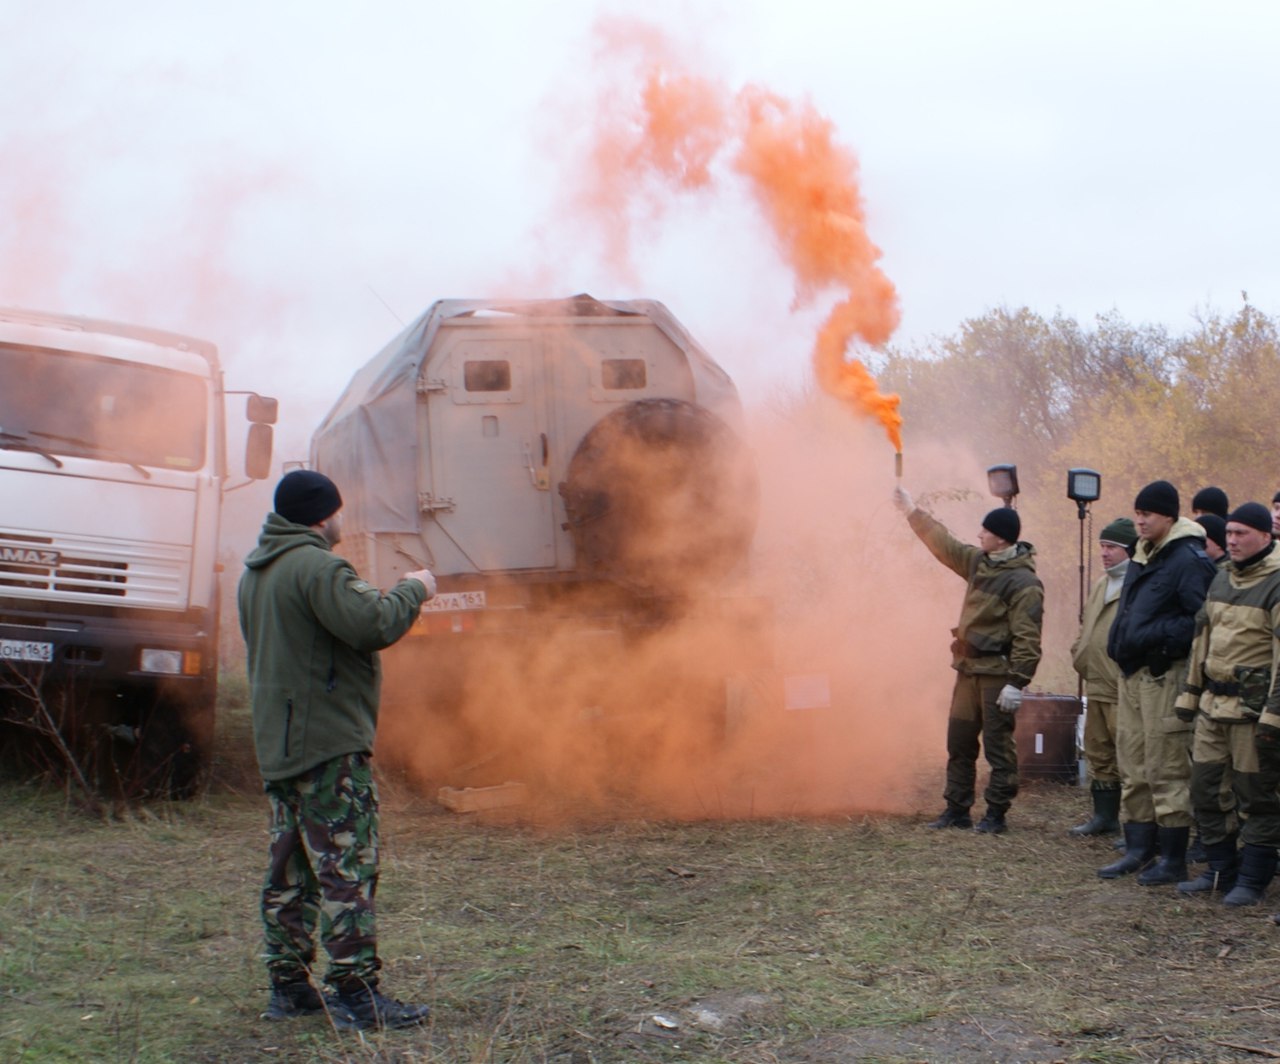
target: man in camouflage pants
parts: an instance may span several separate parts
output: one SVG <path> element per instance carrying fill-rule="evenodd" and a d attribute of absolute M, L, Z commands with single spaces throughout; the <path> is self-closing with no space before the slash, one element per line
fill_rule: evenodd
<path fill-rule="evenodd" d="M 1280 834 L 1280 696 L 1276 680 L 1280 649 L 1280 556 L 1271 537 L 1271 517 L 1265 505 L 1250 501 L 1229 515 L 1226 522 L 1227 549 L 1232 564 L 1214 578 L 1199 614 L 1184 687 L 1175 704 L 1176 713 L 1184 722 L 1194 722 L 1190 793 L 1208 859 L 1208 869 L 1194 879 L 1178 883 L 1178 891 L 1189 894 L 1222 891 L 1227 906 L 1256 905 L 1275 875 Z"/>
<path fill-rule="evenodd" d="M 393 644 L 410 629 L 423 603 L 435 593 L 435 579 L 427 569 L 408 573 L 386 594 L 362 581 L 348 562 L 331 552 L 341 537 L 341 497 L 334 483 L 319 473 L 295 470 L 281 479 L 257 546 L 249 555 L 239 588 L 240 621 L 248 652 L 255 748 L 270 807 L 269 867 L 261 898 L 265 935 L 265 959 L 273 987 L 265 1018 L 283 1019 L 327 1010 L 341 1029 L 411 1026 L 427 1020 L 426 1005 L 406 1005 L 380 994 L 374 901 L 378 876 L 378 802 L 370 761 L 375 733 L 380 681 L 377 651 Z M 330 960 L 325 981 L 336 993 L 326 1002 L 310 982 L 316 930 Z"/>
<path fill-rule="evenodd" d="M 966 591 L 952 649 L 956 678 L 949 715 L 947 737 L 946 810 L 928 825 L 932 828 L 969 828 L 988 835 L 1007 831 L 1006 814 L 1020 787 L 1015 739 L 1015 715 L 1040 660 L 1044 587 L 1035 573 L 1034 546 L 1019 540 L 1021 525 L 1017 511 L 1007 507 L 992 510 L 983 518 L 976 547 L 957 540 L 941 523 L 915 506 L 907 492 L 898 487 L 894 500 L 919 538 L 939 561 L 967 580 Z M 975 827 L 969 812 L 975 798 L 976 764 L 980 741 L 991 771 L 985 794 L 987 810 Z"/>

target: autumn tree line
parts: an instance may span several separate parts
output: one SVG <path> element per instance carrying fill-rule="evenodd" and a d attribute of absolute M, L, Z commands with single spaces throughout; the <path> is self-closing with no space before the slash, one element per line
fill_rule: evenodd
<path fill-rule="evenodd" d="M 1096 558 L 1096 533 L 1113 517 L 1132 514 L 1132 500 L 1142 485 L 1159 478 L 1177 485 L 1187 517 L 1193 492 L 1211 483 L 1225 489 L 1233 506 L 1253 499 L 1268 506 L 1280 485 L 1280 448 L 1272 421 L 1280 412 L 1280 326 L 1246 301 L 1235 314 L 1200 313 L 1189 330 L 1176 334 L 1161 326 L 1131 324 L 1114 312 L 1084 324 L 1060 313 L 1047 318 L 1027 309 L 996 309 L 964 322 L 957 333 L 922 348 L 886 348 L 871 364 L 882 389 L 901 394 L 908 453 L 913 430 L 970 447 L 973 453 L 1017 465 L 1024 535 L 1038 547 L 1038 568 L 1047 588 L 1047 656 L 1035 685 L 1060 691 L 1075 682 L 1064 652 L 1075 632 L 1078 605 L 1080 524 L 1075 505 L 1066 498 L 1067 469 L 1086 466 L 1102 474 L 1102 498 L 1091 507 L 1087 547 L 1094 579 L 1101 573 Z"/>

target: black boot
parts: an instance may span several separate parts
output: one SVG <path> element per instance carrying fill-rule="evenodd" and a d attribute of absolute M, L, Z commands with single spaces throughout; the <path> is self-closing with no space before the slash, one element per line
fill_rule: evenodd
<path fill-rule="evenodd" d="M 1157 828 L 1158 862 L 1138 875 L 1137 882 L 1143 886 L 1176 884 L 1187 879 L 1186 853 L 1190 837 L 1190 826 L 1180 827 L 1162 827 Z"/>
<path fill-rule="evenodd" d="M 968 809 L 949 802 L 947 807 L 941 815 L 933 821 L 929 822 L 926 826 L 933 829 L 956 828 L 968 829 L 972 827 L 972 820 Z"/>
<path fill-rule="evenodd" d="M 1208 850 L 1202 840 L 1198 825 L 1193 825 L 1191 839 L 1187 851 L 1187 863 L 1206 863 L 1209 859 Z"/>
<path fill-rule="evenodd" d="M 1274 877 L 1277 869 L 1277 850 L 1273 847 L 1246 843 L 1241 849 L 1238 872 L 1235 886 L 1223 899 L 1223 905 L 1236 907 L 1256 904 L 1262 900 L 1266 888 Z"/>
<path fill-rule="evenodd" d="M 1179 892 L 1186 894 L 1204 893 L 1217 891 L 1225 894 L 1232 889 L 1236 881 L 1238 860 L 1237 851 L 1237 838 L 1234 834 L 1219 842 L 1204 844 L 1209 867 L 1192 880 L 1178 883 L 1177 888 Z"/>
<path fill-rule="evenodd" d="M 340 1030 L 396 1029 L 424 1024 L 429 1018 L 429 1007 L 425 1005 L 404 1004 L 381 994 L 375 986 L 360 985 L 356 990 L 340 989 L 333 1002 L 332 1015 L 334 1026 Z"/>
<path fill-rule="evenodd" d="M 1119 784 L 1099 786 L 1095 784 L 1091 791 L 1093 814 L 1089 820 L 1070 829 L 1069 834 L 1080 837 L 1110 834 L 1120 830 L 1119 817 L 1121 790 Z"/>
<path fill-rule="evenodd" d="M 974 828 L 974 832 L 997 835 L 1005 833 L 1008 829 L 1005 817 L 1008 808 L 1000 808 L 988 806 L 986 813 Z"/>
<path fill-rule="evenodd" d="M 324 1010 L 326 1004 L 318 991 L 305 978 L 287 982 L 273 982 L 268 1007 L 261 1017 L 266 1020 L 278 1021 L 316 1014 Z"/>
<path fill-rule="evenodd" d="M 1123 827 L 1126 848 L 1122 856 L 1116 861 L 1097 870 L 1097 874 L 1100 878 L 1113 879 L 1136 872 L 1148 865 L 1155 856 L 1156 838 L 1156 824 L 1147 822 L 1126 822 Z"/>

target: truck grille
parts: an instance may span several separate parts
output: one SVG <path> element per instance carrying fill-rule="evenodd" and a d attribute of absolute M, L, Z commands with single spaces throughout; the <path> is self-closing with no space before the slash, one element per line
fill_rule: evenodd
<path fill-rule="evenodd" d="M 61 536 L 56 538 L 0 531 L 0 597 L 20 596 L 44 601 L 89 602 L 123 601 L 136 606 L 180 606 L 184 603 L 189 566 L 189 552 L 183 548 L 160 544 L 88 541 L 86 537 Z"/>

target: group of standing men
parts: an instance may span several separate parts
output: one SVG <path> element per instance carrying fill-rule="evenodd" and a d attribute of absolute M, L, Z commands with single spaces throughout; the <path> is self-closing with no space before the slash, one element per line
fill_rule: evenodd
<path fill-rule="evenodd" d="M 1136 872 L 1142 885 L 1174 883 L 1185 893 L 1223 891 L 1228 905 L 1255 904 L 1276 872 L 1280 814 L 1280 565 L 1272 531 L 1280 533 L 1280 491 L 1270 511 L 1254 502 L 1227 513 L 1227 497 L 1217 488 L 1200 492 L 1192 508 L 1217 511 L 1197 522 L 1180 517 L 1177 490 L 1158 480 L 1137 493 L 1134 518 L 1111 521 L 1100 537 L 1105 574 L 1092 591 L 1073 657 L 1089 688 L 1085 748 L 1093 779 L 1094 816 L 1073 834 L 1113 832 L 1122 817 L 1125 853 L 1097 873 L 1105 879 Z M 337 1028 L 359 1030 L 426 1024 L 428 1006 L 402 1003 L 381 993 L 374 901 L 379 875 L 379 801 L 370 763 L 378 713 L 380 674 L 377 654 L 407 633 L 437 583 L 429 569 L 409 571 L 386 593 L 368 584 L 332 548 L 340 542 L 342 498 L 336 485 L 322 474 L 298 469 L 284 476 L 237 590 L 241 627 L 247 646 L 255 747 L 270 811 L 269 860 L 261 895 L 265 963 L 272 983 L 265 1017 L 275 1021 L 327 1011 Z M 1019 785 L 1013 721 L 1040 661 L 1044 591 L 1017 512 L 1005 506 L 985 515 L 974 547 L 958 540 L 898 488 L 894 499 L 931 553 L 966 580 L 967 590 L 951 649 L 957 676 L 949 715 L 946 810 L 929 826 L 1001 834 Z M 990 765 L 985 814 L 975 826 L 971 818 L 980 743 Z M 1194 820 L 1207 856 L 1207 871 L 1187 880 L 1187 848 Z M 314 981 L 317 939 L 328 956 L 324 995 Z M 1226 549 L 1216 564 L 1205 549 L 1207 541 Z"/>
<path fill-rule="evenodd" d="M 1109 880 L 1135 873 L 1142 886 L 1173 884 L 1184 894 L 1221 892 L 1227 906 L 1256 905 L 1276 873 L 1280 831 L 1280 580 L 1280 491 L 1270 508 L 1252 501 L 1230 511 L 1224 491 L 1206 487 L 1192 501 L 1194 520 L 1181 516 L 1177 488 L 1163 479 L 1144 486 L 1134 500 L 1134 518 L 1116 518 L 1098 537 L 1104 573 L 1091 590 L 1072 654 L 1087 696 L 1084 750 L 1091 777 L 1092 817 L 1070 831 L 1079 837 L 1123 831 L 1123 852 L 1097 874 Z M 947 807 L 930 828 L 970 827 L 979 735 L 991 768 L 986 815 L 974 830 L 999 834 L 1018 787 L 1014 718 L 1039 660 L 1043 589 L 1035 573 L 1033 546 L 1020 540 L 1020 520 L 1007 506 L 986 514 L 975 547 L 961 543 L 899 488 L 894 499 L 930 552 L 968 581 L 952 651 L 957 678 L 948 723 Z M 1199 834 L 1207 869 L 1189 878 L 1187 857 L 1194 827 Z"/>

